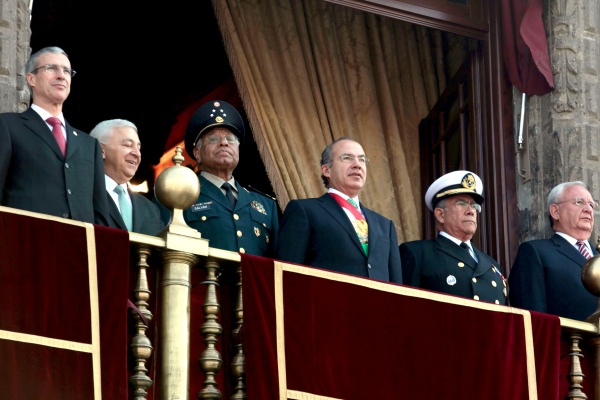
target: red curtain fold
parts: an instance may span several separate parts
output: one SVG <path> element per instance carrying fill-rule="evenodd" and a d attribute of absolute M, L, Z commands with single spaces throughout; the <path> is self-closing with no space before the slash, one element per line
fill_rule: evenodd
<path fill-rule="evenodd" d="M 502 27 L 504 58 L 506 69 L 511 83 L 522 92 L 531 95 L 541 95 L 551 92 L 554 87 L 554 80 L 548 50 L 548 45 L 542 17 L 543 5 L 542 0 L 500 0 L 502 20 Z"/>
<path fill-rule="evenodd" d="M 0 224 L 4 227 L 0 232 L 0 329 L 3 337 L 0 341 L 0 399 L 20 399 L 72 400 L 94 399 L 93 358 L 89 348 L 92 343 L 92 317 L 90 297 L 90 280 L 86 231 L 85 227 L 4 212 L 0 212 Z M 108 228 L 96 227 L 95 236 L 98 293 L 101 383 L 103 399 L 126 399 L 128 390 L 126 357 L 128 352 L 127 333 L 127 295 L 129 252 L 128 233 Z"/>
<path fill-rule="evenodd" d="M 368 398 L 387 399 L 405 398 L 446 399 L 484 398 L 489 400 L 530 399 L 526 346 L 525 318 L 520 311 L 499 306 L 493 310 L 449 303 L 418 296 L 395 293 L 394 284 L 382 284 L 376 288 L 314 276 L 310 267 L 299 273 L 284 270 L 281 281 L 283 326 L 277 325 L 276 295 L 273 260 L 242 254 L 242 270 L 244 286 L 244 346 L 246 358 L 247 398 L 279 398 L 279 381 L 284 373 L 287 391 L 351 400 Z M 535 313 L 531 313 L 532 329 L 531 338 L 535 352 L 537 399 L 558 399 L 560 324 L 558 317 Z M 284 348 L 285 368 L 281 371 L 277 363 Z M 277 341 L 277 328 L 283 329 L 284 343 Z"/>

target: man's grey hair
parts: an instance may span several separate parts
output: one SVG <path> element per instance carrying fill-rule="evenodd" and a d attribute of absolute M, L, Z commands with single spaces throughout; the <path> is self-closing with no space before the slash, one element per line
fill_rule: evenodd
<path fill-rule="evenodd" d="M 320 164 L 321 166 L 326 165 L 330 167 L 333 163 L 332 150 L 333 145 L 340 141 L 347 140 L 356 141 L 348 137 L 342 137 L 335 140 L 328 145 L 323 151 L 321 156 L 321 160 Z M 326 188 L 329 188 L 329 182 L 328 178 L 323 175 L 320 175 Z"/>
<path fill-rule="evenodd" d="M 138 134 L 138 130 L 135 124 L 127 120 L 121 119 L 112 119 L 110 120 L 106 120 L 99 123 L 94 127 L 89 135 L 97 139 L 100 143 L 105 144 L 108 142 L 113 133 L 113 130 L 117 128 L 133 128 Z"/>
<path fill-rule="evenodd" d="M 566 188 L 574 186 L 580 186 L 587 190 L 587 187 L 585 183 L 581 181 L 573 181 L 569 182 L 564 182 L 557 185 L 550 191 L 548 196 L 547 203 L 547 208 L 549 212 L 551 204 L 556 204 L 560 202 L 565 200 L 562 196 Z M 550 214 L 549 215 L 550 226 L 553 227 L 554 223 L 554 220 Z"/>
<path fill-rule="evenodd" d="M 31 55 L 26 63 L 25 70 L 26 73 L 32 73 L 35 69 L 39 67 L 37 64 L 38 60 L 41 55 L 49 53 L 54 54 L 62 54 L 69 58 L 67 54 L 64 50 L 59 47 L 53 46 L 45 47 L 39 50 Z"/>

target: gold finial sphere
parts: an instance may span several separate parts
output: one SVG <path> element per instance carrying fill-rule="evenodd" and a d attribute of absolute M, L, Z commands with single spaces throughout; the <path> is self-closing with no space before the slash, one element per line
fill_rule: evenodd
<path fill-rule="evenodd" d="M 172 159 L 175 165 L 164 170 L 158 177 L 155 183 L 155 193 L 156 197 L 161 204 L 171 210 L 176 209 L 185 209 L 191 206 L 197 199 L 200 193 L 200 184 L 198 178 L 194 172 L 189 168 L 180 165 L 184 160 L 181 147 L 177 146 L 175 153 Z"/>
<path fill-rule="evenodd" d="M 597 296 L 600 296 L 600 256 L 594 256 L 587 260 L 582 269 L 582 281 L 585 288 L 591 293 Z M 598 244 L 595 248 L 600 252 L 600 236 L 598 239 Z"/>

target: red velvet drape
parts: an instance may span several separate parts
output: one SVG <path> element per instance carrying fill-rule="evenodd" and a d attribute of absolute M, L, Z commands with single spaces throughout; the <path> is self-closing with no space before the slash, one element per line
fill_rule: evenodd
<path fill-rule="evenodd" d="M 0 288 L 0 399 L 37 400 L 69 400 L 94 399 L 99 385 L 104 399 L 127 399 L 127 312 L 129 249 L 128 233 L 108 228 L 95 227 L 95 240 L 89 243 L 84 224 L 74 225 L 4 212 L 0 213 Z M 100 357 L 101 381 L 94 381 L 93 357 Z M 97 257 L 95 261 L 90 262 L 88 249 L 93 249 L 92 260 Z M 101 343 L 94 342 L 97 337 Z"/>
<path fill-rule="evenodd" d="M 391 284 L 381 283 L 327 272 L 327 278 L 318 275 L 312 267 L 283 271 L 280 279 L 275 277 L 276 269 L 273 260 L 243 254 L 242 259 L 244 318 L 244 346 L 246 357 L 246 381 L 248 398 L 279 399 L 280 390 L 286 390 L 288 395 L 323 396 L 342 399 L 504 399 L 558 399 L 560 324 L 557 317 L 531 312 L 531 327 L 527 328 L 527 313 L 509 307 L 488 305 L 469 300 L 449 302 L 442 300 L 454 298 Z"/>

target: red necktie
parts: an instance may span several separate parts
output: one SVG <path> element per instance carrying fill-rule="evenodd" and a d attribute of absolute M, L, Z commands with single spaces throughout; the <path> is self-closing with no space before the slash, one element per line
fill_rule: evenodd
<path fill-rule="evenodd" d="M 591 256 L 587 248 L 587 247 L 583 241 L 577 241 L 576 243 L 578 247 L 580 252 L 586 259 L 590 259 L 591 257 Z"/>
<path fill-rule="evenodd" d="M 65 155 L 66 147 L 66 141 L 61 129 L 62 123 L 58 118 L 54 117 L 50 117 L 45 121 L 52 126 L 52 132 L 54 136 L 57 141 L 63 155 Z"/>

